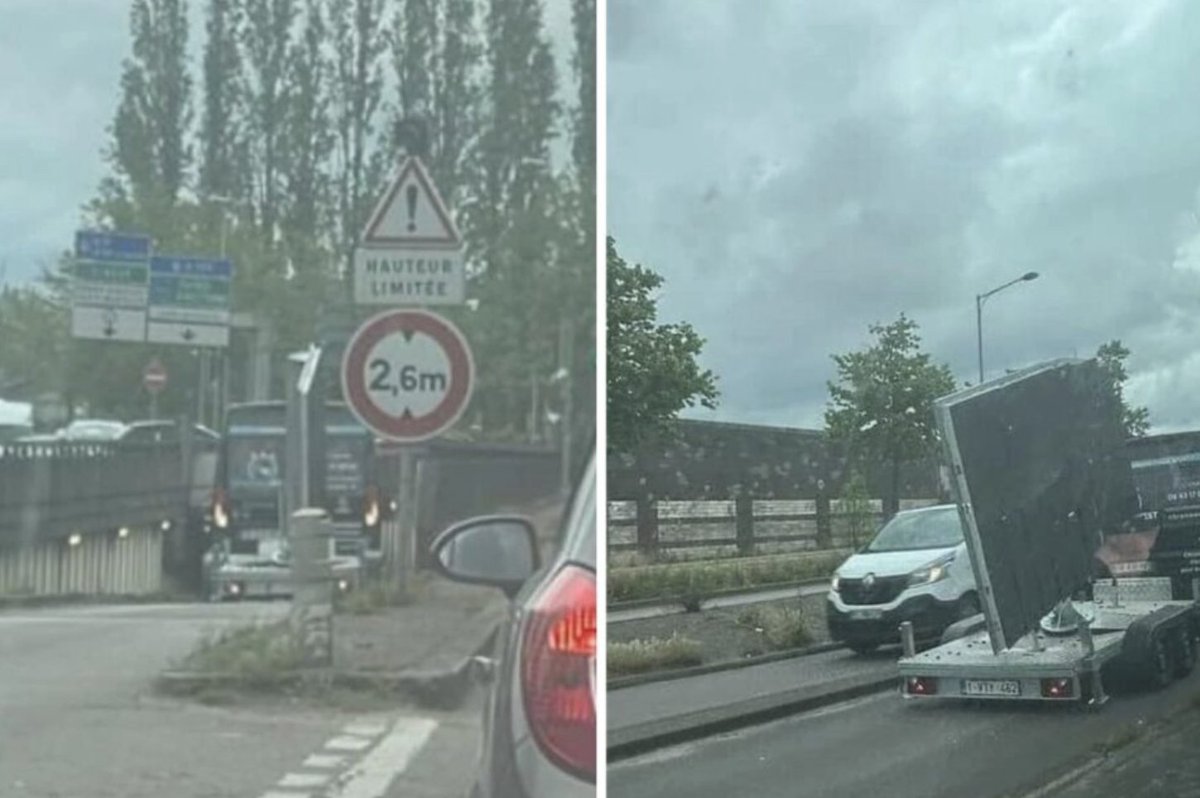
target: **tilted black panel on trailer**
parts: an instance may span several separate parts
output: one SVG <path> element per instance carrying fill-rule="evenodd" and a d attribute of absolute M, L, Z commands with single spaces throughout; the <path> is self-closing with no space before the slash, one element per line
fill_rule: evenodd
<path fill-rule="evenodd" d="M 1095 361 L 1059 360 L 1030 368 L 938 400 L 935 410 L 967 536 L 968 548 L 979 585 L 993 650 L 1002 651 L 1034 628 L 1055 605 L 1089 583 L 1094 555 L 1106 531 L 1115 530 L 1136 511 L 1136 495 L 1124 446 L 1119 404 L 1109 382 Z"/>

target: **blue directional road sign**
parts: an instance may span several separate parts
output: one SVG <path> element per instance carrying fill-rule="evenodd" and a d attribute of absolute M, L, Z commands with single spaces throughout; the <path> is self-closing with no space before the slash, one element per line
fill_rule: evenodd
<path fill-rule="evenodd" d="M 200 347 L 228 347 L 230 316 L 230 293 L 233 269 L 230 260 L 173 256 L 155 256 L 150 260 L 149 303 L 147 337 L 150 342 Z"/>
<path fill-rule="evenodd" d="M 72 314 L 71 319 L 72 336 L 103 340 L 144 341 L 146 336 L 146 316 L 151 239 L 146 236 L 112 232 L 80 231 L 76 233 L 74 260 L 71 275 Z"/>

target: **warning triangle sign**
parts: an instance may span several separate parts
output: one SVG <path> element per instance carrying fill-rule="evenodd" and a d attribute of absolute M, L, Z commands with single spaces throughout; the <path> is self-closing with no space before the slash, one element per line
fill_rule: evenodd
<path fill-rule="evenodd" d="M 369 248 L 390 249 L 458 248 L 461 244 L 461 238 L 440 195 L 420 160 L 409 156 L 402 164 L 398 174 L 375 208 L 362 234 L 361 245 Z"/>

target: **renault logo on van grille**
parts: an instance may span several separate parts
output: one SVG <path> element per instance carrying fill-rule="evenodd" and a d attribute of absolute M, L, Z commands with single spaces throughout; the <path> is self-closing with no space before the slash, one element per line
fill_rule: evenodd
<path fill-rule="evenodd" d="M 867 573 L 863 579 L 862 584 L 865 589 L 869 591 L 873 589 L 877 580 L 873 573 Z"/>

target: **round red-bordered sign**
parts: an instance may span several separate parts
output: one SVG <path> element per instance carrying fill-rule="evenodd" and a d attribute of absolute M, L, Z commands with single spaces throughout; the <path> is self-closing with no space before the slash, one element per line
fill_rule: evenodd
<path fill-rule="evenodd" d="M 364 322 L 349 341 L 342 361 L 341 380 L 344 398 L 355 416 L 366 426 L 382 437 L 401 442 L 417 442 L 431 438 L 450 428 L 464 412 L 471 396 L 474 379 L 474 364 L 468 343 L 459 329 L 443 317 L 425 310 L 405 309 L 385 311 Z M 430 339 L 440 352 L 436 362 L 398 363 L 380 355 L 380 346 L 392 336 L 400 336 L 407 342 L 419 335 Z M 415 415 L 407 405 L 400 413 L 395 412 L 397 404 L 403 404 L 401 374 L 409 371 L 407 380 L 423 391 L 440 389 L 441 397 L 425 412 Z M 382 405 L 377 396 L 387 399 L 388 388 L 393 399 L 391 409 Z"/>
<path fill-rule="evenodd" d="M 161 391 L 166 387 L 168 379 L 167 373 L 165 368 L 157 358 L 150 361 L 143 370 L 143 387 L 148 391 L 152 393 L 157 393 Z"/>

